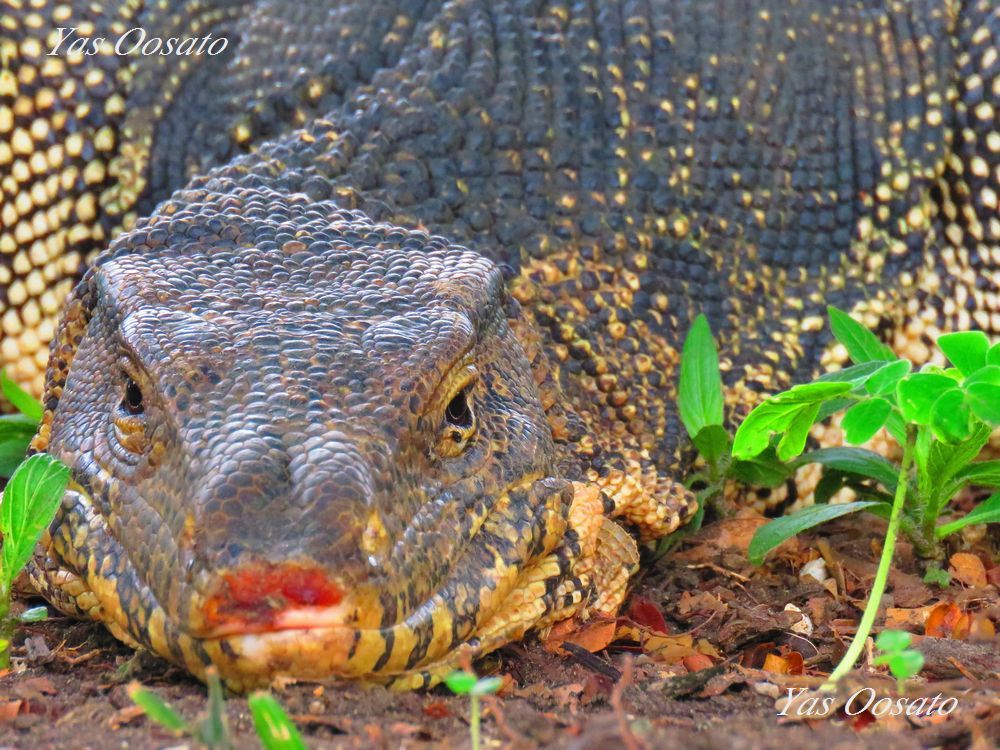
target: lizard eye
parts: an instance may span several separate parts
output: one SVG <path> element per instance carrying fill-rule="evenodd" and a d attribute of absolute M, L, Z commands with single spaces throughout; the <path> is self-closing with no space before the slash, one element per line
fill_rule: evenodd
<path fill-rule="evenodd" d="M 441 457 L 452 458 L 461 454 L 467 447 L 476 430 L 476 419 L 471 400 L 471 383 L 456 392 L 445 408 L 440 435 L 437 442 L 436 451 Z"/>
<path fill-rule="evenodd" d="M 463 389 L 457 393 L 449 403 L 446 409 L 446 419 L 449 424 L 461 430 L 469 429 L 473 425 L 474 419 L 469 403 L 467 389 Z"/>
<path fill-rule="evenodd" d="M 143 394 L 138 384 L 132 378 L 127 378 L 125 390 L 121 403 L 121 407 L 129 414 L 133 416 L 141 415 L 144 411 Z"/>

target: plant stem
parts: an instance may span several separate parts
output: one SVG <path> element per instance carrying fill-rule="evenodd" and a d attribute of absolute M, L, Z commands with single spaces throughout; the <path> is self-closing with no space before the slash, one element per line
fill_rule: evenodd
<path fill-rule="evenodd" d="M 480 750 L 480 712 L 479 697 L 475 695 L 470 695 L 470 734 L 472 750 Z"/>
<path fill-rule="evenodd" d="M 907 437 L 897 485 L 883 547 L 870 595 L 857 630 L 845 654 L 821 689 L 829 691 L 833 689 L 838 681 L 853 668 L 863 649 L 866 641 L 871 632 L 887 582 L 907 491 L 907 480 L 913 454 L 914 432 L 912 426 L 907 428 Z"/>
<path fill-rule="evenodd" d="M 16 625 L 14 618 L 10 617 L 10 586 L 0 584 L 0 670 L 10 668 L 10 650 Z"/>

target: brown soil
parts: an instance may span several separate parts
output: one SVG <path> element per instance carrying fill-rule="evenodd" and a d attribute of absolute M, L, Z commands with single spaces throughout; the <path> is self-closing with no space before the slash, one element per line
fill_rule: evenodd
<path fill-rule="evenodd" d="M 905 543 L 892 577 L 884 617 L 914 632 L 927 661 L 922 676 L 908 685 L 907 696 L 955 696 L 959 706 L 947 716 L 874 716 L 871 711 L 857 711 L 871 693 L 863 694 L 848 717 L 842 707 L 829 717 L 793 721 L 780 716 L 776 701 L 791 689 L 816 686 L 845 648 L 873 574 L 879 532 L 868 519 L 847 520 L 816 537 L 802 536 L 780 549 L 762 569 L 749 566 L 742 550 L 761 519 L 747 516 L 714 523 L 689 540 L 671 559 L 648 566 L 636 584 L 629 610 L 619 621 L 564 627 L 547 642 L 509 646 L 478 665 L 479 671 L 510 675 L 503 692 L 484 707 L 484 747 L 645 748 L 880 748 L 995 748 L 1000 746 L 1000 646 L 994 632 L 1000 621 L 996 533 L 951 551 L 955 578 L 946 589 L 924 585 Z M 137 659 L 99 626 L 57 618 L 23 628 L 15 642 L 13 670 L 0 677 L 0 748 L 91 748 L 95 750 L 193 747 L 189 740 L 178 738 L 151 724 L 132 704 L 125 691 L 128 679 L 137 679 L 193 719 L 205 706 L 205 688 L 182 672 L 149 655 Z M 399 694 L 351 685 L 295 684 L 279 690 L 278 697 L 299 726 L 310 748 L 468 747 L 467 702 L 440 688 L 425 694 Z M 227 703 L 229 720 L 238 748 L 258 747 L 245 701 L 232 697 Z M 867 685 L 883 697 L 894 694 L 895 683 L 878 668 L 864 667 L 843 685 L 845 695 Z M 823 554 L 830 577 L 826 584 L 798 575 L 804 565 Z M 785 610 L 792 603 L 812 621 L 811 633 L 798 614 Z"/>

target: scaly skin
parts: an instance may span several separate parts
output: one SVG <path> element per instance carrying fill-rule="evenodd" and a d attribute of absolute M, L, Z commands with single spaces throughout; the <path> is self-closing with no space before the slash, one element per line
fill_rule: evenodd
<path fill-rule="evenodd" d="M 3 206 L 4 361 L 24 383 L 38 387 L 43 344 L 52 339 L 44 390 L 46 416 L 34 444 L 70 464 L 75 478 L 33 577 L 51 601 L 200 674 L 212 662 L 236 689 L 284 676 L 361 678 L 410 687 L 432 684 L 465 653 L 481 654 L 562 618 L 617 610 L 637 558 L 635 543 L 667 534 L 692 516 L 694 500 L 680 484 L 690 457 L 674 405 L 678 348 L 692 318 L 705 311 L 720 339 L 730 414 L 744 413 L 762 396 L 843 360 L 820 323 L 826 303 L 850 309 L 912 357 L 939 331 L 972 327 L 1000 332 L 997 103 L 1000 14 L 985 0 L 881 4 L 801 2 L 344 2 L 333 8 L 277 3 L 187 3 L 154 8 L 32 5 L 6 0 L 13 67 L 0 117 Z M 221 58 L 45 57 L 53 26 L 82 26 L 95 37 L 133 26 L 234 36 Z M 95 259 L 54 318 L 83 257 Z"/>

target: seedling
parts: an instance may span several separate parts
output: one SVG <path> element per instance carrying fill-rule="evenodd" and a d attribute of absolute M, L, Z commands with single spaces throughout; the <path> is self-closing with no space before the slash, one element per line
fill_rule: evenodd
<path fill-rule="evenodd" d="M 706 463 L 706 470 L 695 477 L 708 485 L 703 494 L 707 500 L 718 499 L 727 480 L 774 488 L 786 482 L 799 467 L 815 462 L 823 467 L 823 476 L 815 492 L 815 505 L 760 527 L 749 545 L 749 559 L 760 565 L 766 554 L 793 535 L 837 517 L 863 510 L 889 520 L 886 537 L 871 594 L 854 640 L 830 679 L 831 685 L 852 668 L 870 631 L 886 584 L 897 535 L 902 530 L 922 557 L 935 561 L 942 557 L 941 540 L 967 526 L 1000 521 L 1000 491 L 963 516 L 939 523 L 951 500 L 967 486 L 1000 488 L 1000 461 L 976 461 L 1000 420 L 1000 343 L 991 343 L 983 332 L 971 331 L 941 335 L 937 344 L 954 367 L 925 366 L 918 372 L 843 311 L 829 307 L 832 332 L 854 364 L 768 398 L 748 415 L 731 438 L 722 425 L 721 391 L 715 347 L 706 321 L 700 315 L 693 325 L 682 354 L 679 399 L 680 418 Z M 842 411 L 845 437 L 850 446 L 805 451 L 812 426 Z M 860 447 L 883 428 L 904 448 L 899 463 Z M 857 501 L 831 505 L 827 501 L 845 486 L 857 493 Z"/>
<path fill-rule="evenodd" d="M 682 350 L 678 391 L 678 404 L 681 421 L 704 461 L 704 469 L 687 478 L 687 486 L 703 485 L 697 493 L 698 509 L 694 517 L 682 528 L 661 540 L 657 546 L 655 556 L 659 558 L 677 546 L 682 539 L 701 528 L 707 506 L 721 514 L 726 511 L 721 505 L 725 483 L 731 469 L 730 436 L 723 424 L 723 394 L 717 349 L 707 320 L 704 315 L 699 315 L 691 326 Z"/>
<path fill-rule="evenodd" d="M 479 700 L 481 696 L 495 693 L 499 690 L 503 683 L 501 678 L 497 677 L 478 678 L 475 674 L 467 671 L 455 671 L 445 678 L 445 684 L 456 695 L 468 695 L 470 699 L 470 736 L 472 750 L 480 750 L 481 745 L 480 734 L 480 707 Z"/>
<path fill-rule="evenodd" d="M 210 668 L 205 672 L 208 691 L 207 711 L 193 722 L 188 722 L 169 704 L 152 691 L 143 687 L 138 683 L 129 684 L 128 692 L 130 697 L 146 714 L 148 718 L 178 737 L 187 736 L 209 750 L 234 750 L 237 746 L 232 737 L 225 711 L 223 690 L 216 668 Z M 280 705 L 270 694 L 256 691 L 247 700 L 258 738 L 266 750 L 306 750 L 306 746 L 297 730 Z"/>
<path fill-rule="evenodd" d="M 261 692 L 255 692 L 248 697 L 248 704 L 258 737 L 266 750 L 306 750 L 306 746 L 294 724 L 274 697 L 267 693 Z"/>
<path fill-rule="evenodd" d="M 906 680 L 918 675 L 924 664 L 924 656 L 921 652 L 909 647 L 912 640 L 911 634 L 905 631 L 889 630 L 883 630 L 876 639 L 875 645 L 880 653 L 873 661 L 873 665 L 885 665 L 897 680 L 898 691 L 902 694 Z"/>
<path fill-rule="evenodd" d="M 3 537 L 2 557 L 0 557 L 0 670 L 9 667 L 9 648 L 17 623 L 36 622 L 46 617 L 46 607 L 31 608 L 17 617 L 9 616 L 13 582 L 29 560 L 43 532 L 52 522 L 69 479 L 69 469 L 55 459 L 45 454 L 38 454 L 27 459 L 17 468 L 4 490 L 0 510 L 0 531 Z"/>

